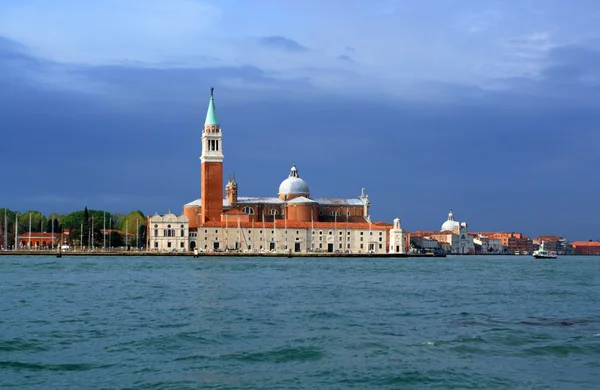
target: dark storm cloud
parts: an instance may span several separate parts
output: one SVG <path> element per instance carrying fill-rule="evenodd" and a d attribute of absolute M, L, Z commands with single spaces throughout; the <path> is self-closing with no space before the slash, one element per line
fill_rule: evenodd
<path fill-rule="evenodd" d="M 591 178 L 600 162 L 596 149 L 600 116 L 593 106 L 558 105 L 522 89 L 558 97 L 565 87 L 556 80 L 569 80 L 572 74 L 589 75 L 595 70 L 593 49 L 551 52 L 543 80 L 515 80 L 512 89 L 496 92 L 458 84 L 430 83 L 427 87 L 455 99 L 439 103 L 333 96 L 314 88 L 308 78 L 281 82 L 276 75 L 252 66 L 197 69 L 158 69 L 127 66 L 89 67 L 57 64 L 30 56 L 23 47 L 5 40 L 0 42 L 0 76 L 10 71 L 13 88 L 0 88 L 0 114 L 3 140 L 0 161 L 4 169 L 0 207 L 66 212 L 87 207 L 124 211 L 140 209 L 147 213 L 181 210 L 183 204 L 198 197 L 200 138 L 210 86 L 216 86 L 216 106 L 224 131 L 225 175 L 235 171 L 242 195 L 274 195 L 295 160 L 302 176 L 309 183 L 313 196 L 358 196 L 362 186 L 371 194 L 373 219 L 390 221 L 399 215 L 407 229 L 438 229 L 451 207 L 459 219 L 468 221 L 472 230 L 518 230 L 530 234 L 565 234 L 572 238 L 587 238 L 587 232 L 597 229 L 588 215 L 600 186 Z M 32 76 L 58 70 L 89 86 L 90 91 L 49 86 Z M 576 86 L 579 99 L 594 96 L 592 81 Z M 557 70 L 565 66 L 576 67 L 564 74 Z M 584 182 L 585 189 L 573 191 Z M 10 80 L 2 77 L 2 87 Z"/>
<path fill-rule="evenodd" d="M 537 97 L 546 101 L 554 99 L 561 104 L 576 105 L 598 105 L 600 101 L 600 49 L 596 46 L 586 46 L 580 44 L 576 45 L 567 45 L 554 48 L 549 51 L 538 77 L 529 78 L 525 77 L 514 78 L 505 80 L 510 89 L 508 94 L 522 93 Z"/>

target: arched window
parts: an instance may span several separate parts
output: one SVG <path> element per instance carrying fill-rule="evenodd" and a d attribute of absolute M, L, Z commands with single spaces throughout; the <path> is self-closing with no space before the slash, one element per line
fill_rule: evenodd
<path fill-rule="evenodd" d="M 243 212 L 249 215 L 254 215 L 255 213 L 253 208 L 247 206 L 242 208 L 242 212 Z"/>
<path fill-rule="evenodd" d="M 330 216 L 339 216 L 339 212 L 337 211 L 332 211 L 330 214 Z"/>
<path fill-rule="evenodd" d="M 274 209 L 270 209 L 272 210 L 269 210 L 269 214 L 272 215 L 279 215 L 279 214 L 278 210 Z"/>

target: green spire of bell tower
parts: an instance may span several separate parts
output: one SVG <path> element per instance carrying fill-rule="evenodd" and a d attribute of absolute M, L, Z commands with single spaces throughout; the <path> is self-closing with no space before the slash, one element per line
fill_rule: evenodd
<path fill-rule="evenodd" d="M 215 107 L 214 102 L 214 88 L 211 88 L 211 94 L 207 113 L 205 123 L 205 125 L 219 125 L 218 119 L 217 119 Z"/>

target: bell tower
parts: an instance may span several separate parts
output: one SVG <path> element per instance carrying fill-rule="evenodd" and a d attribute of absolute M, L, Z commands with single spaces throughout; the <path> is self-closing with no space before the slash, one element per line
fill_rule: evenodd
<path fill-rule="evenodd" d="M 211 94 L 202 137 L 201 174 L 201 223 L 216 221 L 220 221 L 223 207 L 223 172 L 222 133 L 216 114 L 214 99 L 214 88 L 211 88 Z"/>

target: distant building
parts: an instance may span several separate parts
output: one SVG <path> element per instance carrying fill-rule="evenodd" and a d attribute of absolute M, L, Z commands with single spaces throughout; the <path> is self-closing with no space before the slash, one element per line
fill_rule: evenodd
<path fill-rule="evenodd" d="M 473 240 L 475 247 L 476 253 L 487 254 L 495 253 L 498 254 L 503 253 L 503 248 L 501 240 L 488 237 L 477 233 L 473 233 Z"/>
<path fill-rule="evenodd" d="M 295 163 L 291 167 L 288 175 L 279 186 L 277 196 L 239 196 L 239 186 L 235 176 L 231 175 L 223 188 L 223 133 L 216 114 L 213 91 L 212 89 L 201 141 L 201 163 L 200 198 L 183 205 L 183 216 L 187 218 L 188 242 L 182 244 L 189 250 L 263 252 L 317 252 L 386 253 L 389 249 L 390 235 L 394 236 L 395 244 L 400 243 L 398 233 L 392 224 L 380 222 L 371 222 L 369 211 L 371 202 L 363 189 L 357 198 L 313 198 L 307 182 L 302 179 Z M 149 241 L 162 250 L 172 248 L 164 245 L 165 239 L 161 234 L 166 228 L 156 215 L 149 222 Z M 171 245 L 176 245 L 179 251 L 183 241 L 176 243 L 171 239 Z"/>
<path fill-rule="evenodd" d="M 169 212 L 163 216 L 157 214 L 148 218 L 148 225 L 150 230 L 149 239 L 149 246 L 150 250 L 165 252 L 180 252 L 189 251 L 189 223 L 187 218 L 183 215 L 177 216 Z"/>
<path fill-rule="evenodd" d="M 444 249 L 447 253 L 456 254 L 475 254 L 475 246 L 473 242 L 473 236 L 468 231 L 468 225 L 465 221 L 461 223 L 454 220 L 454 216 L 452 210 L 450 210 L 447 221 L 442 224 L 440 231 L 419 231 L 410 233 L 411 241 L 414 241 L 414 238 L 419 237 L 439 242 L 440 247 Z"/>
<path fill-rule="evenodd" d="M 578 241 L 576 242 L 572 242 L 571 244 L 573 248 L 574 253 L 580 255 L 600 255 L 600 241 Z"/>
<path fill-rule="evenodd" d="M 535 250 L 541 245 L 542 241 L 544 242 L 544 247 L 548 250 L 556 251 L 560 255 L 570 254 L 573 253 L 573 248 L 568 240 L 558 235 L 543 235 L 533 239 L 532 240 Z"/>
<path fill-rule="evenodd" d="M 19 234 L 18 239 L 19 247 L 24 248 L 40 249 L 51 248 L 56 248 L 60 240 L 60 234 L 55 233 L 35 232 L 27 233 Z"/>
<path fill-rule="evenodd" d="M 389 240 L 390 244 L 389 245 L 389 253 L 397 253 L 402 254 L 406 253 L 408 249 L 407 244 L 406 236 L 401 227 L 399 218 L 394 219 L 394 223 L 393 227 L 390 231 L 389 236 L 390 234 Z"/>

